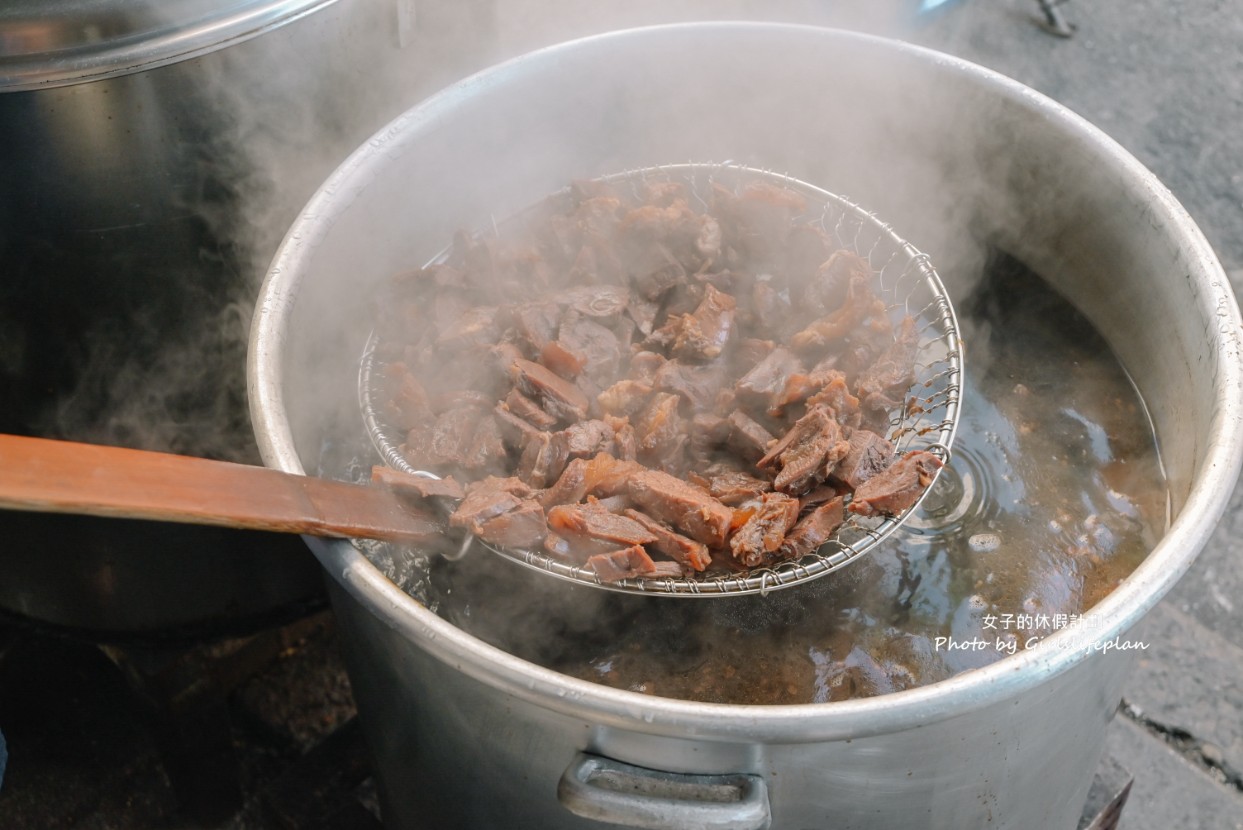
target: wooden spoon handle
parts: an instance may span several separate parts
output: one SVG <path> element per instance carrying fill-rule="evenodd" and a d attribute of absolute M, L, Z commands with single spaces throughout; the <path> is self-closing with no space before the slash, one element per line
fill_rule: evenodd
<path fill-rule="evenodd" d="M 0 435 L 0 508 L 143 519 L 336 537 L 380 539 L 417 544 L 444 538 L 443 526 L 431 511 L 412 507 L 386 488 L 288 474 L 267 468 L 170 454 L 20 436 Z"/>

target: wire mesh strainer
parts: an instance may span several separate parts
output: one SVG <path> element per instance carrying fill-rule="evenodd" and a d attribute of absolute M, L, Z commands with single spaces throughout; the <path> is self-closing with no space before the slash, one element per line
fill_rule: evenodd
<path fill-rule="evenodd" d="M 874 289 L 895 325 L 907 315 L 914 319 L 919 336 L 914 379 L 903 405 L 891 413 L 887 436 L 900 454 L 922 449 L 947 462 L 956 427 L 962 384 L 962 357 L 955 312 L 937 273 L 926 256 L 896 234 L 890 226 L 852 201 L 786 175 L 730 163 L 709 164 L 695 163 L 650 167 L 608 175 L 599 180 L 617 187 L 629 185 L 637 192 L 647 182 L 682 182 L 691 196 L 706 208 L 712 187 L 723 186 L 738 194 L 751 183 L 768 183 L 799 193 L 809 207 L 792 222 L 815 224 L 838 246 L 865 258 L 874 271 Z M 537 550 L 511 550 L 475 541 L 513 562 L 565 579 L 625 593 L 685 596 L 718 596 L 760 593 L 796 585 L 842 568 L 876 548 L 921 503 L 923 496 L 897 516 L 865 518 L 852 513 L 833 538 L 803 558 L 743 573 L 679 578 L 665 577 L 603 582 L 591 568 L 567 564 Z M 379 379 L 382 375 L 378 334 L 372 333 L 363 352 L 360 371 L 360 399 L 365 425 L 374 446 L 387 465 L 407 473 L 435 478 L 434 474 L 414 468 L 399 449 L 403 437 L 385 422 Z M 448 248 L 428 264 L 441 264 L 450 256 Z"/>

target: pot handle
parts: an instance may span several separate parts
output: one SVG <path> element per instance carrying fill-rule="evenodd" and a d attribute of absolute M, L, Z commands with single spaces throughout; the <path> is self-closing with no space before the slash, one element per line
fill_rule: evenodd
<path fill-rule="evenodd" d="M 767 786 L 763 777 L 750 774 L 707 775 L 674 773 L 635 766 L 604 757 L 579 752 L 562 775 L 558 787 L 558 797 L 562 805 L 574 814 L 599 821 L 648 830 L 766 830 L 772 822 Z"/>

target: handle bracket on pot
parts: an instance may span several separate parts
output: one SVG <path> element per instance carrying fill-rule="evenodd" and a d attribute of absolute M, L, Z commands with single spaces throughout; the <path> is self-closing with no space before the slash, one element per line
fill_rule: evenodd
<path fill-rule="evenodd" d="M 765 830 L 770 826 L 771 816 L 766 782 L 761 776 L 749 774 L 707 775 L 673 773 L 635 766 L 603 757 L 579 752 L 563 774 L 558 786 L 558 797 L 563 806 L 574 814 L 599 821 L 648 830 Z"/>

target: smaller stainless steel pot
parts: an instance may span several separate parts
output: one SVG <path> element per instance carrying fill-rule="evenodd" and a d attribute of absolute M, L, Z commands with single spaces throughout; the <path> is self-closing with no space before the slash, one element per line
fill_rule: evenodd
<path fill-rule="evenodd" d="M 481 3 L 430 5 L 415 18 L 412 0 L 168 0 L 162 3 L 121 0 L 14 0 L 0 5 L 0 354 L 0 431 L 145 448 L 240 461 L 259 461 L 246 413 L 243 369 L 246 329 L 259 275 L 298 207 L 336 164 L 379 126 L 426 93 L 465 72 L 472 55 L 447 53 L 438 41 L 444 30 L 458 30 Z M 297 540 L 248 532 L 83 518 L 1 515 L 0 610 L 33 622 L 106 638 L 193 636 L 259 625 L 324 602 L 320 569 Z M 488 49 L 486 28 L 477 45 Z"/>

